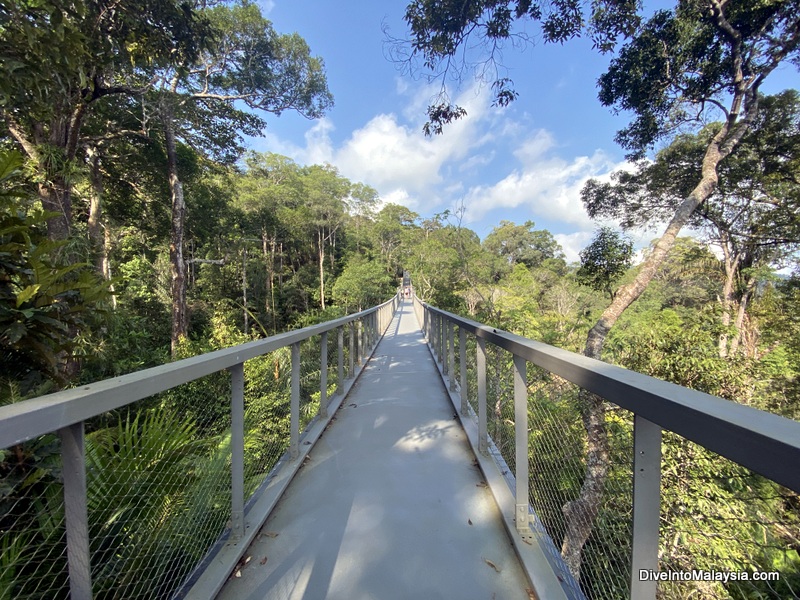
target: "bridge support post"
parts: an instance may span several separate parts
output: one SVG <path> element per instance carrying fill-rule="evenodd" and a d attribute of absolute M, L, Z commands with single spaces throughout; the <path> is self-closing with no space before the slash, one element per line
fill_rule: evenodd
<path fill-rule="evenodd" d="M 356 321 L 357 336 L 356 345 L 357 349 L 356 354 L 356 362 L 359 366 L 363 363 L 364 349 L 364 327 L 361 319 Z"/>
<path fill-rule="evenodd" d="M 243 362 L 230 367 L 231 377 L 231 514 L 231 534 L 234 541 L 242 539 L 244 532 L 244 385 Z"/>
<path fill-rule="evenodd" d="M 514 377 L 515 436 L 516 490 L 516 528 L 524 540 L 532 535 L 529 523 L 529 480 L 528 457 L 528 407 L 527 376 L 526 372 L 527 362 L 525 358 L 515 355 L 513 359 L 514 367 Z"/>
<path fill-rule="evenodd" d="M 450 375 L 450 322 L 444 317 L 438 317 L 442 320 L 440 322 L 442 329 L 442 358 L 440 362 L 442 363 L 442 375 Z"/>
<path fill-rule="evenodd" d="M 633 499 L 633 526 L 631 584 L 631 598 L 647 600 L 656 600 L 656 581 L 649 577 L 644 581 L 640 580 L 640 571 L 658 571 L 661 467 L 661 448 L 662 428 L 638 415 L 634 415 Z"/>
<path fill-rule="evenodd" d="M 328 413 L 327 389 L 328 363 L 328 332 L 323 332 L 320 336 L 320 395 L 319 409 L 318 413 L 321 418 L 327 417 Z"/>
<path fill-rule="evenodd" d="M 486 341 L 482 338 L 476 336 L 477 346 L 477 377 L 478 399 L 478 420 L 479 442 L 479 452 L 484 455 L 488 454 L 487 410 L 486 367 Z"/>
<path fill-rule="evenodd" d="M 74 600 L 92 600 L 92 586 L 90 560 L 87 503 L 87 491 L 84 444 L 84 421 L 59 429 L 58 432 L 61 443 L 62 465 L 64 484 L 64 504 L 67 546 L 67 554 L 70 590 L 70 597 Z"/>

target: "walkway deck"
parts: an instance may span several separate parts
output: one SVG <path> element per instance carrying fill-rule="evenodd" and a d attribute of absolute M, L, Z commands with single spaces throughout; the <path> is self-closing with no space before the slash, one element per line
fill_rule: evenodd
<path fill-rule="evenodd" d="M 238 578 L 231 578 L 218 596 L 219 600 L 306 599 L 381 599 L 527 599 L 529 585 L 502 524 L 499 511 L 478 467 L 416 322 L 410 301 L 403 303 L 372 358 L 328 428 L 314 448 L 245 556 L 251 557 Z"/>

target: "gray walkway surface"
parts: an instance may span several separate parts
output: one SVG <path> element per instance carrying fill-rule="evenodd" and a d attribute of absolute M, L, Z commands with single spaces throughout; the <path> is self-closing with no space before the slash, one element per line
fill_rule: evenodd
<path fill-rule="evenodd" d="M 527 581 L 501 522 L 500 514 L 477 466 L 417 325 L 410 301 L 404 302 L 369 363 L 325 433 L 321 437 L 247 553 L 251 560 L 241 569 L 241 577 L 232 577 L 217 598 L 224 600 L 301 599 L 403 599 L 494 599 L 499 600 L 528 599 Z"/>

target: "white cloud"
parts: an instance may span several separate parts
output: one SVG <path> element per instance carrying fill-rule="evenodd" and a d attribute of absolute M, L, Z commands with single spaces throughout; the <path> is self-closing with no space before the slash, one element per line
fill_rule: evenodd
<path fill-rule="evenodd" d="M 539 130 L 521 144 L 514 154 L 522 165 L 491 186 L 476 186 L 466 194 L 467 221 L 479 220 L 492 210 L 526 208 L 532 216 L 588 228 L 593 225 L 584 209 L 580 197 L 580 190 L 589 178 L 609 173 L 621 165 L 613 163 L 603 151 L 599 150 L 590 156 L 579 156 L 568 161 L 552 153 L 556 145 L 551 133 Z"/>
<path fill-rule="evenodd" d="M 492 134 L 485 133 L 487 121 L 497 118 L 496 111 L 490 110 L 490 97 L 472 87 L 457 98 L 456 102 L 467 110 L 467 117 L 448 125 L 446 135 L 424 137 L 420 116 L 432 96 L 430 87 L 413 90 L 398 84 L 398 91 L 409 98 L 415 119 L 401 120 L 396 113 L 383 113 L 376 115 L 361 127 L 355 130 L 340 144 L 334 144 L 332 137 L 335 128 L 331 119 L 323 118 L 305 132 L 305 148 L 283 143 L 273 136 L 265 136 L 269 149 L 287 155 L 304 164 L 330 163 L 338 168 L 342 174 L 352 180 L 366 183 L 376 188 L 385 202 L 397 202 L 415 210 L 433 211 L 446 204 L 446 196 L 463 192 L 461 181 L 446 180 L 445 175 L 449 163 L 474 169 L 493 161 L 494 151 L 473 155 L 492 140 Z"/>
<path fill-rule="evenodd" d="M 554 237 L 563 249 L 567 262 L 580 262 L 579 252 L 591 241 L 593 235 L 593 231 L 589 231 L 581 231 L 569 234 L 555 234 Z"/>
<path fill-rule="evenodd" d="M 262 13 L 265 17 L 269 15 L 274 8 L 275 4 L 274 0 L 257 0 L 257 3 Z"/>
<path fill-rule="evenodd" d="M 334 155 L 333 145 L 330 136 L 331 132 L 335 130 L 333 123 L 328 118 L 320 118 L 305 134 L 306 149 L 303 152 L 303 162 L 309 164 L 316 164 L 333 163 Z"/>

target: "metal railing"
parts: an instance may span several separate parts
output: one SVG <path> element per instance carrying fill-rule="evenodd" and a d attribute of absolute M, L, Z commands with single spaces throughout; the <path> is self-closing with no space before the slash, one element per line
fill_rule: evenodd
<path fill-rule="evenodd" d="M 284 489 L 323 427 L 352 384 L 393 317 L 401 300 L 397 295 L 382 305 L 342 318 L 88 385 L 0 407 L 0 599 L 38 598 L 47 599 L 214 597 L 272 509 L 261 500 L 277 481 Z"/>
<path fill-rule="evenodd" d="M 577 598 L 770 598 L 800 598 L 800 423 L 499 330 L 428 305 L 414 297 L 415 313 L 445 381 L 464 415 L 476 420 L 478 452 L 495 456 L 515 497 L 515 528 L 524 539 L 536 538 L 549 554 L 548 559 L 568 597 Z M 578 576 L 566 566 L 556 545 L 561 543 L 570 524 L 566 516 L 578 498 L 588 466 L 584 390 L 604 399 L 603 434 L 606 441 L 605 472 Z M 779 570 L 778 581 L 752 581 L 756 570 Z M 724 576 L 750 577 L 731 592 L 722 587 Z M 777 505 L 789 519 L 769 518 Z M 685 581 L 693 569 L 694 582 Z"/>

